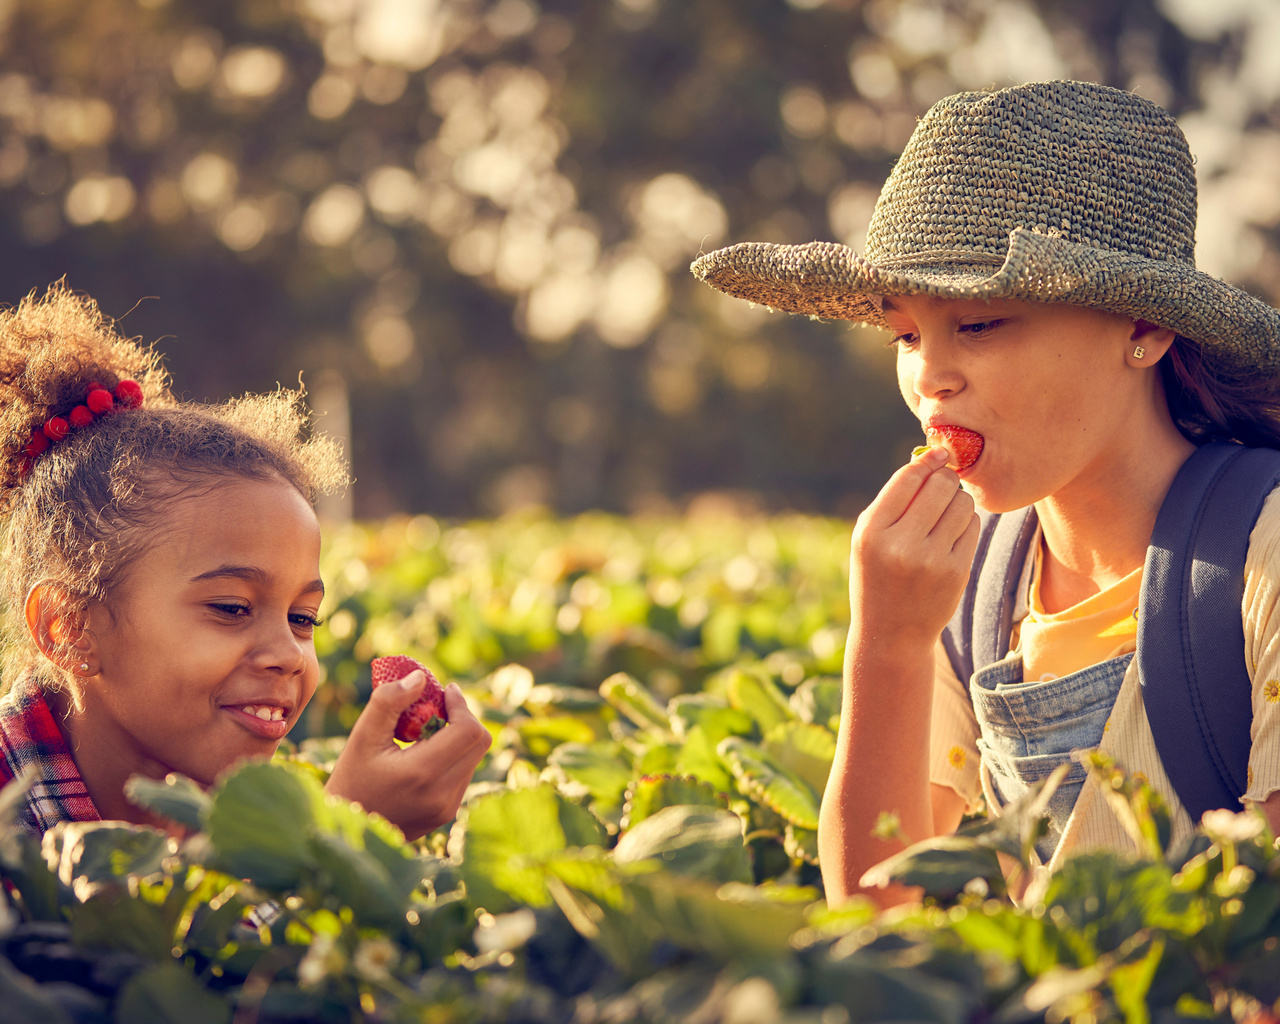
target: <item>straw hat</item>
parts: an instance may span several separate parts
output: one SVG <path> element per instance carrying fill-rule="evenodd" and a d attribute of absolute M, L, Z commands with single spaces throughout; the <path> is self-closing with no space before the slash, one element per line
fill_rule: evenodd
<path fill-rule="evenodd" d="M 1196 184 L 1189 146 L 1173 118 L 1160 107 L 1131 93 L 1090 83 L 1054 81 L 989 92 L 962 93 L 937 102 L 921 120 L 884 187 L 872 216 L 864 257 L 837 243 L 815 242 L 804 245 L 744 243 L 703 255 L 690 266 L 695 276 L 730 295 L 791 312 L 884 325 L 877 295 L 921 294 L 958 298 L 1006 298 L 1087 306 L 1158 323 L 1217 351 L 1228 365 L 1247 371 L 1280 372 L 1280 315 L 1264 302 L 1194 268 Z"/>

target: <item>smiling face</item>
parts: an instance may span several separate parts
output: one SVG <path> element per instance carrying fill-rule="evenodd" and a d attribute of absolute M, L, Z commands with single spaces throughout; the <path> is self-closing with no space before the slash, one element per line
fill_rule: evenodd
<path fill-rule="evenodd" d="M 1160 415 L 1168 420 L 1157 373 L 1137 370 L 1128 355 L 1134 347 L 1135 322 L 1117 315 L 1081 307 L 1012 301 L 947 300 L 918 296 L 884 298 L 884 317 L 896 339 L 899 386 L 905 400 L 925 430 L 960 426 L 983 436 L 980 456 L 960 473 L 978 505 L 992 512 L 1006 511 L 1073 490 L 1119 486 L 1132 459 L 1142 457 L 1137 447 Z"/>
<path fill-rule="evenodd" d="M 314 693 L 319 673 L 312 635 L 323 590 L 319 577 L 320 530 L 306 498 L 284 481 L 220 476 L 173 500 L 148 546 L 136 560 L 108 606 L 91 606 L 88 626 L 94 637 L 97 674 L 84 682 L 81 736 L 87 760 L 110 756 L 109 775 L 139 771 L 155 778 L 176 770 L 206 785 L 240 757 L 269 757 Z"/>

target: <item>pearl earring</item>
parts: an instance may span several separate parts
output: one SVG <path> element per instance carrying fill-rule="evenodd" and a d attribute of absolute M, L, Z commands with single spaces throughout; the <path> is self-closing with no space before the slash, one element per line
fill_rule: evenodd
<path fill-rule="evenodd" d="M 1139 345 L 1133 350 L 1133 354 L 1134 358 L 1138 359 L 1142 359 L 1145 354 L 1145 349 Z"/>
<path fill-rule="evenodd" d="M 79 666 L 80 672 L 83 674 L 88 674 L 89 668 L 89 664 L 86 662 L 81 662 Z"/>

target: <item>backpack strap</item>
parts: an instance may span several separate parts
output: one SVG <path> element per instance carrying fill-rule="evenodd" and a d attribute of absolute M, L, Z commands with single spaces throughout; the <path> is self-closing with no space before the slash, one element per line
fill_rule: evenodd
<path fill-rule="evenodd" d="M 1245 560 L 1252 530 L 1265 501 L 1280 479 L 1280 451 L 1216 442 L 1199 447 L 1180 469 L 1160 509 L 1146 558 L 1138 617 L 1138 665 L 1145 708 L 1165 772 L 1194 822 L 1208 809 L 1237 808 L 1246 789 L 1252 718 L 1252 686 L 1245 658 L 1242 614 Z"/>
<path fill-rule="evenodd" d="M 1015 608 L 1018 604 L 1031 542 L 1039 524 L 1032 506 L 1023 509 L 1003 514 L 981 514 L 981 531 L 967 585 L 953 618 L 944 631 L 942 641 L 956 676 L 968 686 L 976 669 L 995 663 L 1008 653 Z"/>

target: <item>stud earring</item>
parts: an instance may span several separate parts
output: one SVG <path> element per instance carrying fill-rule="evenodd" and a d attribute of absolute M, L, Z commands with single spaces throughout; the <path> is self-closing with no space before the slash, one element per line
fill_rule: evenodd
<path fill-rule="evenodd" d="M 1138 359 L 1142 359 L 1145 354 L 1145 348 L 1139 345 L 1134 347 L 1133 354 L 1134 358 Z"/>
<path fill-rule="evenodd" d="M 89 664 L 86 662 L 81 662 L 79 667 L 81 674 L 88 674 L 89 668 Z"/>

